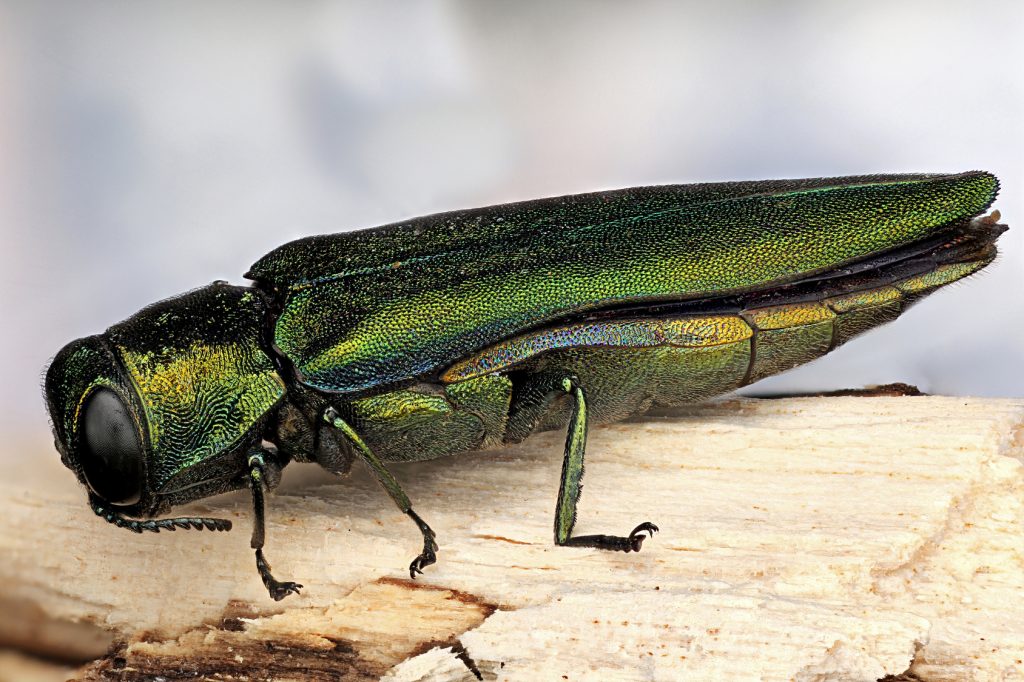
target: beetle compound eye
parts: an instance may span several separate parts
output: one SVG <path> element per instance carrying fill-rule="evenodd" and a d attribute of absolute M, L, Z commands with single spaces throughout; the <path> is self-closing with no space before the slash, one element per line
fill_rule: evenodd
<path fill-rule="evenodd" d="M 88 399 L 84 409 L 81 463 L 86 480 L 93 491 L 110 504 L 129 505 L 138 502 L 141 496 L 141 471 L 142 449 L 136 428 L 128 409 L 117 395 L 109 389 L 98 389 Z"/>

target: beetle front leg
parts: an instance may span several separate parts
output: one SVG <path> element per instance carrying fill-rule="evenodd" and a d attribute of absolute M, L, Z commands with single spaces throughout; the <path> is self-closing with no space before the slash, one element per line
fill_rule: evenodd
<path fill-rule="evenodd" d="M 555 544 L 562 546 L 587 547 L 628 552 L 640 550 L 644 539 L 658 531 L 658 527 L 648 521 L 638 525 L 626 536 L 598 535 L 572 536 L 577 514 L 577 506 L 581 493 L 588 424 L 587 401 L 583 388 L 575 377 L 547 374 L 537 376 L 535 380 L 523 388 L 519 396 L 520 409 L 510 415 L 509 430 L 514 438 L 521 439 L 533 431 L 558 395 L 567 395 L 572 400 L 554 523 Z"/>
<path fill-rule="evenodd" d="M 435 540 L 437 534 L 413 511 L 410 501 L 394 477 L 350 425 L 344 421 L 332 406 L 324 410 L 324 419 L 343 434 L 400 510 L 414 521 L 422 534 L 424 543 L 422 552 L 412 561 L 409 567 L 410 577 L 414 579 L 417 574 L 422 574 L 422 569 L 436 562 L 436 553 L 438 546 Z"/>
<path fill-rule="evenodd" d="M 294 582 L 284 582 L 278 581 L 271 575 L 271 568 L 262 551 L 265 539 L 264 485 L 266 469 L 266 464 L 262 452 L 255 452 L 250 455 L 248 460 L 249 472 L 249 482 L 252 493 L 254 512 L 254 524 L 251 542 L 251 546 L 255 551 L 257 569 L 264 584 L 273 600 L 279 601 L 292 593 L 298 593 L 302 585 Z"/>

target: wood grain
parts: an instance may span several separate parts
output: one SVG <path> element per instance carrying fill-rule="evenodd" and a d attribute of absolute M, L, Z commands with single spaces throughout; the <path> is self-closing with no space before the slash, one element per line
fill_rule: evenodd
<path fill-rule="evenodd" d="M 395 468 L 417 510 L 439 533 L 439 562 L 414 582 L 404 569 L 418 551 L 418 532 L 365 474 L 340 482 L 307 467 L 292 466 L 269 505 L 267 554 L 278 578 L 304 583 L 302 596 L 271 602 L 256 574 L 248 539 L 248 496 L 231 494 L 191 508 L 191 513 L 226 516 L 236 522 L 232 533 L 183 532 L 138 536 L 105 524 L 89 512 L 83 493 L 50 453 L 39 453 L 38 476 L 0 483 L 0 578 L 7 587 L 0 601 L 0 644 L 58 657 L 74 644 L 95 661 L 75 673 L 82 680 L 177 678 L 305 680 L 475 680 L 581 680 L 873 680 L 909 672 L 927 680 L 1024 680 L 1024 401 L 934 397 L 819 397 L 775 400 L 732 399 L 676 415 L 592 429 L 577 533 L 623 533 L 648 518 L 663 529 L 638 555 L 554 547 L 550 538 L 563 435 L 543 434 L 518 447 Z"/>

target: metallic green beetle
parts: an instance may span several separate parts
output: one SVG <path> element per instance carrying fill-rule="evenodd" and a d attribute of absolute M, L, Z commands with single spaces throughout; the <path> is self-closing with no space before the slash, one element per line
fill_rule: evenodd
<path fill-rule="evenodd" d="M 88 488 L 92 509 L 108 521 L 137 532 L 189 527 L 228 530 L 229 521 L 203 518 L 154 519 L 174 506 L 233 489 L 250 488 L 256 513 L 252 542 L 261 579 L 275 600 L 302 586 L 274 579 L 264 556 L 264 488 L 273 488 L 290 460 L 313 462 L 341 475 L 359 458 L 423 533 L 423 550 L 409 565 L 412 577 L 435 560 L 435 538 L 384 463 L 423 460 L 520 441 L 540 429 L 566 428 L 568 432 L 554 522 L 556 544 L 636 552 L 657 527 L 643 522 L 626 535 L 573 536 L 588 423 L 620 420 L 653 407 L 699 402 L 817 358 L 862 332 L 892 320 L 923 295 L 982 269 L 995 258 L 999 214 L 983 217 L 998 192 L 998 180 L 986 172 L 953 175 L 895 175 L 650 187 L 555 198 L 442 214 L 358 232 L 307 238 L 284 245 L 261 259 L 247 272 L 252 288 L 215 284 L 153 305 L 98 335 L 74 341 L 60 351 L 47 372 L 45 394 L 61 459 Z"/>

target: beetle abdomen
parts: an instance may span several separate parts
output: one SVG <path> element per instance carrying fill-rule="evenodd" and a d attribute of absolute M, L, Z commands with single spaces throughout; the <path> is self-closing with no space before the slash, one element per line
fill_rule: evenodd
<path fill-rule="evenodd" d="M 987 264 L 988 260 L 943 265 L 925 274 L 908 277 L 886 285 L 816 300 L 746 308 L 735 313 L 592 320 L 543 329 L 498 343 L 450 367 L 442 376 L 449 390 L 467 381 L 509 373 L 529 375 L 554 371 L 576 376 L 586 392 L 592 423 L 616 421 L 642 413 L 655 406 L 672 407 L 702 401 L 819 358 L 859 333 L 895 319 L 910 303 L 939 287 L 965 277 Z M 556 407 L 538 426 L 538 430 L 563 427 L 569 413 Z"/>

